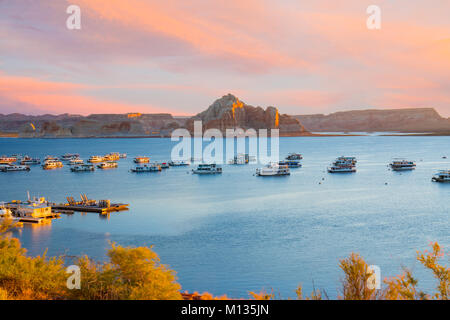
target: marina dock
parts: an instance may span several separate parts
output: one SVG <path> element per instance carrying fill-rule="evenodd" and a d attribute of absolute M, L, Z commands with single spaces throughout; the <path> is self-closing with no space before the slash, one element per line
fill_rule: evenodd
<path fill-rule="evenodd" d="M 71 211 L 74 212 L 93 212 L 102 214 L 106 214 L 112 212 L 124 211 L 129 210 L 129 204 L 117 203 L 111 203 L 110 200 L 101 200 L 97 201 L 88 199 L 87 196 L 82 194 L 81 197 L 81 201 L 75 201 L 73 197 L 67 197 L 67 203 L 59 204 L 51 204 L 52 210 L 56 212 L 67 213 Z"/>

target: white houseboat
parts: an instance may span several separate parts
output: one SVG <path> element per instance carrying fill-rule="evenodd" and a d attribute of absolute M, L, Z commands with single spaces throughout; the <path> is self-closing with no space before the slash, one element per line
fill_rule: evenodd
<path fill-rule="evenodd" d="M 100 169 L 107 169 L 116 168 L 118 167 L 118 163 L 114 161 L 106 161 L 108 162 L 103 162 L 96 166 Z"/>
<path fill-rule="evenodd" d="M 288 166 L 286 165 L 280 165 L 276 163 L 270 163 L 264 167 L 256 169 L 256 175 L 259 176 L 281 176 L 290 175 L 290 170 Z"/>
<path fill-rule="evenodd" d="M 215 164 L 200 164 L 196 167 L 198 168 L 192 170 L 193 174 L 221 174 L 222 172 L 222 168 L 219 166 Z"/>
<path fill-rule="evenodd" d="M 71 168 L 71 171 L 74 172 L 88 172 L 95 171 L 95 169 L 94 165 L 90 164 L 79 164 L 81 165 L 76 165 Z"/>
<path fill-rule="evenodd" d="M 450 182 L 450 170 L 441 170 L 432 177 L 432 181 L 437 182 Z"/>

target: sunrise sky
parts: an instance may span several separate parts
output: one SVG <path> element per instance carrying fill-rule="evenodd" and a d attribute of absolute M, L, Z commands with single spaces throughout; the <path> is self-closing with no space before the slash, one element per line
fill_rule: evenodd
<path fill-rule="evenodd" d="M 0 113 L 18 112 L 27 114 L 60 113 L 88 114 L 92 113 L 169 112 L 175 115 L 190 115 L 202 111 L 223 94 L 233 93 L 250 105 L 275 106 L 283 113 L 295 114 L 326 113 L 343 110 L 377 108 L 433 107 L 443 116 L 450 117 L 450 0 L 425 1 L 421 0 L 209 0 L 164 1 L 138 0 L 0 0 Z M 68 30 L 66 7 L 76 3 L 81 9 L 81 30 Z M 366 26 L 368 5 L 378 5 L 381 9 L 381 30 L 369 30 Z"/>

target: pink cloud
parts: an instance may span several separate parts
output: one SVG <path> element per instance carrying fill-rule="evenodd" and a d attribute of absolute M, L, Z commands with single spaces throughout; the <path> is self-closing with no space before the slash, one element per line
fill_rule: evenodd
<path fill-rule="evenodd" d="M 4 101 L 8 101 L 9 106 L 16 104 L 19 106 L 26 105 L 41 111 L 52 113 L 71 113 L 80 114 L 103 113 L 121 113 L 136 112 L 159 113 L 168 112 L 167 108 L 149 105 L 141 105 L 121 103 L 99 99 L 80 94 L 80 89 L 89 89 L 89 86 L 70 83 L 62 83 L 46 81 L 25 77 L 21 77 L 11 76 L 0 73 L 0 98 Z M 20 112 L 19 108 L 16 112 Z"/>

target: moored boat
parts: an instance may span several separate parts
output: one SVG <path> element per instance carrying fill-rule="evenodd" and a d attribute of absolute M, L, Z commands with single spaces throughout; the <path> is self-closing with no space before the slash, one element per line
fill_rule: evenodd
<path fill-rule="evenodd" d="M 157 172 L 161 171 L 161 167 L 159 165 L 151 164 L 153 165 L 148 165 L 144 164 L 146 165 L 137 166 L 129 170 L 132 172 L 138 173 L 151 172 Z"/>
<path fill-rule="evenodd" d="M 357 162 L 356 157 L 341 156 L 336 159 L 336 162 L 345 163 L 349 163 L 353 165 L 356 165 Z"/>
<path fill-rule="evenodd" d="M 79 154 L 64 154 L 66 155 L 62 155 L 61 158 L 62 161 L 69 161 L 73 159 L 79 158 Z"/>
<path fill-rule="evenodd" d="M 238 154 L 228 163 L 238 165 L 248 164 L 250 160 L 250 158 L 249 154 Z"/>
<path fill-rule="evenodd" d="M 276 163 L 270 163 L 264 167 L 256 169 L 256 175 L 259 176 L 281 176 L 290 175 L 290 170 L 288 166 L 286 165 L 280 165 Z"/>
<path fill-rule="evenodd" d="M 222 172 L 222 168 L 219 166 L 215 164 L 199 164 L 196 169 L 192 169 L 193 174 L 221 174 Z"/>
<path fill-rule="evenodd" d="M 302 160 L 303 158 L 301 154 L 295 153 L 291 153 L 284 159 L 289 160 Z"/>
<path fill-rule="evenodd" d="M 26 156 L 21 160 L 20 164 L 23 165 L 37 165 L 41 164 L 41 162 L 39 158 L 33 158 Z"/>
<path fill-rule="evenodd" d="M 91 156 L 88 160 L 88 162 L 93 163 L 97 163 L 105 161 L 104 157 L 102 156 L 95 155 Z"/>
<path fill-rule="evenodd" d="M 414 170 L 416 167 L 416 163 L 412 161 L 410 161 L 403 159 L 394 159 L 390 164 L 390 166 L 393 171 L 397 171 Z"/>
<path fill-rule="evenodd" d="M 134 160 L 135 163 L 148 163 L 150 162 L 150 158 L 145 156 L 138 156 L 140 157 L 135 157 Z"/>
<path fill-rule="evenodd" d="M 161 169 L 167 169 L 171 166 L 168 165 L 170 164 L 166 162 L 159 162 L 161 163 L 156 163 L 156 165 L 161 167 Z"/>
<path fill-rule="evenodd" d="M 450 183 L 450 170 L 441 170 L 432 177 L 432 181 L 437 182 L 445 182 Z"/>
<path fill-rule="evenodd" d="M 290 168 L 298 168 L 302 166 L 299 160 L 282 160 L 281 162 L 280 160 L 278 164 L 281 166 L 288 166 Z"/>
<path fill-rule="evenodd" d="M 118 163 L 114 161 L 106 161 L 108 162 L 103 162 L 96 166 L 100 169 L 107 169 L 116 168 L 118 167 Z"/>
<path fill-rule="evenodd" d="M 72 167 L 71 170 L 73 172 L 86 172 L 95 171 L 95 169 L 94 165 L 90 164 L 80 164 Z"/>
<path fill-rule="evenodd" d="M 0 159 L 0 164 L 9 164 L 13 163 L 17 161 L 17 157 L 13 157 L 1 156 Z"/>
<path fill-rule="evenodd" d="M 45 159 L 44 158 L 44 162 L 46 161 L 50 161 L 52 160 L 57 161 L 59 160 L 58 157 L 50 156 L 52 155 L 47 155 Z"/>
<path fill-rule="evenodd" d="M 72 159 L 69 161 L 69 165 L 79 165 L 84 164 L 84 161 L 83 160 L 79 158 L 74 158 L 76 159 Z"/>
<path fill-rule="evenodd" d="M 174 161 L 169 161 L 169 166 L 189 166 L 190 164 L 189 162 L 182 160 L 176 160 Z"/>
<path fill-rule="evenodd" d="M 30 167 L 25 165 L 15 165 L 9 164 L 11 165 L 5 165 L 0 167 L 0 171 L 3 172 L 23 171 L 30 171 Z"/>
<path fill-rule="evenodd" d="M 356 172 L 356 170 L 355 166 L 349 165 L 333 165 L 329 167 L 328 166 L 327 171 L 330 173 L 351 173 Z"/>
<path fill-rule="evenodd" d="M 104 160 L 107 161 L 116 161 L 120 159 L 120 154 L 116 152 L 112 153 L 110 153 L 104 156 Z"/>
<path fill-rule="evenodd" d="M 46 160 L 42 166 L 42 168 L 45 170 L 49 170 L 58 168 L 62 168 L 63 167 L 63 163 L 61 161 L 55 160 Z"/>

